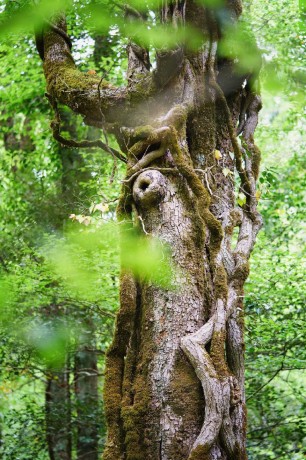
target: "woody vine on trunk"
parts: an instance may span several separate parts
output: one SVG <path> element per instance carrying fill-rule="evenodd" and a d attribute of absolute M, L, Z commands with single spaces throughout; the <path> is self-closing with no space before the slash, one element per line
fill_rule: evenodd
<path fill-rule="evenodd" d="M 235 460 L 245 460 L 246 413 L 244 390 L 243 287 L 249 271 L 248 261 L 262 221 L 257 209 L 256 183 L 259 171 L 260 154 L 253 137 L 261 104 L 256 82 L 257 69 L 239 73 L 236 69 L 238 56 L 222 57 L 220 53 L 220 40 L 226 40 L 225 25 L 233 29 L 241 13 L 241 0 L 229 0 L 219 8 L 209 8 L 204 1 L 163 1 L 159 11 L 155 12 L 161 27 L 177 36 L 176 46 L 156 50 L 156 70 L 150 71 L 149 53 L 137 32 L 127 48 L 129 62 L 126 88 L 117 88 L 94 75 L 83 74 L 76 69 L 72 56 L 64 16 L 57 17 L 55 27 L 46 27 L 38 42 L 43 59 L 49 99 L 56 111 L 56 119 L 52 126 L 55 137 L 61 142 L 75 147 L 79 142 L 61 137 L 57 104 L 62 103 L 83 116 L 86 123 L 115 135 L 121 150 L 117 152 L 101 141 L 94 144 L 127 163 L 118 210 L 118 220 L 138 226 L 140 230 L 167 243 L 171 247 L 174 269 L 171 289 L 158 287 L 148 280 L 139 279 L 127 270 L 123 270 L 121 281 L 121 299 L 113 342 L 107 354 L 105 386 L 105 405 L 109 432 L 103 460 Z M 126 7 L 125 11 L 135 17 L 135 31 L 139 21 L 146 21 L 146 12 Z M 187 45 L 191 25 L 201 43 L 197 48 Z M 235 242 L 233 236 L 237 227 L 238 235 Z M 92 147 L 81 142 L 79 146 Z"/>

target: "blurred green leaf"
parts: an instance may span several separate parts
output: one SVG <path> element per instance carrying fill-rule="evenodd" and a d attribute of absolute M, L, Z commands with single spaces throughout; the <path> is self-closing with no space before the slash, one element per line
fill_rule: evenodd
<path fill-rule="evenodd" d="M 258 72 L 261 67 L 262 60 L 260 51 L 259 50 L 254 35 L 249 31 L 247 26 L 242 22 L 234 26 L 228 25 L 220 42 L 219 41 L 218 51 L 221 56 L 235 60 L 236 64 L 236 72 L 241 74 Z"/>
<path fill-rule="evenodd" d="M 66 239 L 53 243 L 51 248 L 46 248 L 44 253 L 50 261 L 56 272 L 65 281 L 76 296 L 89 299 L 94 296 L 102 274 L 89 263 L 93 256 L 108 260 L 111 253 L 116 255 L 115 263 L 119 263 L 119 247 L 121 239 L 121 262 L 123 267 L 132 271 L 137 277 L 148 280 L 163 287 L 170 287 L 172 272 L 169 250 L 166 246 L 154 238 L 137 234 L 133 228 L 127 227 L 122 228 L 122 224 L 117 224 L 113 222 L 109 222 L 94 230 L 68 233 Z"/>
<path fill-rule="evenodd" d="M 170 252 L 169 248 L 158 239 L 147 236 L 138 235 L 133 229 L 122 232 L 122 247 L 121 258 L 123 267 L 131 270 L 138 278 L 147 280 L 164 288 L 170 288 L 173 274 L 173 268 L 171 263 Z"/>
<path fill-rule="evenodd" d="M 13 9 L 7 7 L 0 17 L 0 36 L 4 36 L 10 34 L 24 32 L 24 31 L 33 33 L 34 29 L 40 27 L 45 19 L 49 19 L 58 13 L 68 8 L 72 5 L 72 0 L 54 0 L 51 2 L 48 0 L 42 0 L 37 4 L 29 0 L 30 1 L 23 2 Z"/>
<path fill-rule="evenodd" d="M 70 331 L 67 324 L 59 324 L 58 318 L 57 320 L 51 320 L 47 323 L 39 322 L 29 324 L 26 330 L 23 331 L 23 336 L 26 342 L 33 350 L 37 354 L 38 358 L 46 364 L 48 368 L 61 368 L 65 361 L 67 353 L 70 335 Z"/>
<path fill-rule="evenodd" d="M 197 0 L 197 4 L 198 2 L 199 4 L 209 8 L 219 8 L 225 5 L 225 0 Z"/>

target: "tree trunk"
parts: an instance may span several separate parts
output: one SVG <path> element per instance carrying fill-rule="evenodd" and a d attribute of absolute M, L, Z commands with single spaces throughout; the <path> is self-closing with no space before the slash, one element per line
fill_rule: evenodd
<path fill-rule="evenodd" d="M 108 430 L 108 439 L 103 459 L 111 460 L 246 460 L 246 412 L 244 390 L 244 350 L 243 287 L 249 271 L 248 260 L 262 221 L 257 211 L 256 184 L 261 156 L 252 139 L 261 105 L 260 98 L 253 81 L 259 69 L 252 69 L 241 76 L 235 69 L 234 60 L 218 57 L 218 42 L 223 32 L 223 25 L 218 18 L 226 16 L 233 26 L 241 12 L 240 0 L 228 0 L 225 11 L 210 10 L 191 0 L 164 1 L 161 11 L 161 22 L 175 29 L 189 23 L 203 34 L 203 45 L 196 51 L 179 44 L 175 49 L 157 51 L 157 69 L 151 73 L 146 49 L 132 43 L 128 46 L 129 59 L 127 88 L 100 87 L 100 81 L 81 77 L 75 68 L 66 39 L 52 32 L 46 35 L 44 65 L 49 91 L 58 99 L 83 115 L 86 123 L 102 127 L 106 121 L 126 154 L 127 172 L 118 209 L 118 218 L 122 221 L 136 223 L 147 235 L 157 237 L 172 248 L 173 278 L 171 287 L 161 288 L 147 280 L 137 279 L 126 270 L 122 273 L 121 300 L 113 343 L 107 354 L 105 386 L 105 402 Z M 56 76 L 59 71 L 65 84 L 71 87 L 70 96 Z M 82 79 L 83 93 L 75 91 L 77 78 Z M 88 99 L 84 99 L 84 85 L 90 89 Z M 65 23 L 62 18 L 57 25 L 65 31 Z M 234 241 L 235 228 L 239 237 Z M 236 138 L 241 134 L 241 144 Z"/>
<path fill-rule="evenodd" d="M 144 141 L 136 134 L 129 146 L 127 181 L 131 188 L 125 185 L 119 215 L 126 219 L 132 210 L 134 221 L 141 220 L 145 233 L 157 237 L 171 247 L 174 270 L 172 289 L 162 289 L 147 281 L 134 280 L 125 273 L 121 288 L 121 303 L 113 345 L 109 350 L 106 371 L 105 398 L 109 432 L 104 460 L 143 460 L 243 460 L 247 458 L 245 442 L 246 432 L 246 412 L 244 392 L 243 286 L 248 274 L 248 259 L 262 221 L 256 211 L 255 184 L 258 174 L 259 152 L 252 140 L 260 104 L 259 96 L 248 88 L 241 88 L 245 76 L 235 75 L 233 62 L 218 63 L 216 46 L 212 39 L 201 53 L 191 53 L 180 62 L 180 50 L 158 53 L 156 78 L 163 89 L 152 108 L 156 116 L 147 121 L 156 129 Z M 163 21 L 183 20 L 194 14 L 194 22 L 206 23 L 211 35 L 217 39 L 219 31 L 213 27 L 203 9 L 187 2 L 173 2 L 173 8 L 163 7 Z M 238 206 L 235 194 L 235 165 L 238 172 L 243 203 Z M 237 142 L 235 129 L 240 119 L 242 134 L 242 148 Z M 130 54 L 130 75 L 141 67 Z M 234 18 L 239 12 L 239 2 L 233 2 L 229 12 Z M 232 237 L 235 227 L 239 228 L 238 242 L 232 244 Z M 252 101 L 244 114 L 244 102 L 248 96 Z"/>
<path fill-rule="evenodd" d="M 50 372 L 46 389 L 46 423 L 48 450 L 49 452 L 50 460 L 71 460 L 71 432 L 70 409 L 69 374 L 63 370 Z"/>
<path fill-rule="evenodd" d="M 75 394 L 77 414 L 77 460 L 98 460 L 98 430 L 99 408 L 98 384 L 97 356 L 95 350 L 84 345 L 76 352 L 75 359 Z M 88 336 L 86 343 L 90 343 Z"/>

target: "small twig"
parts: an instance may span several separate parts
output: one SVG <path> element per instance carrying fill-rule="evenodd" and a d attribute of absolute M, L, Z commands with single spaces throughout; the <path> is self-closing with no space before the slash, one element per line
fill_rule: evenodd
<path fill-rule="evenodd" d="M 56 121 L 51 122 L 51 127 L 53 131 L 53 137 L 64 146 L 72 148 L 92 148 L 97 147 L 111 154 L 122 162 L 127 163 L 127 160 L 121 153 L 109 146 L 99 139 L 92 141 L 86 140 L 80 141 L 76 141 L 72 139 L 65 139 L 59 132 L 59 127 Z"/>
<path fill-rule="evenodd" d="M 275 371 L 270 379 L 263 384 L 252 394 L 247 398 L 246 397 L 246 401 L 250 400 L 251 399 L 255 396 L 266 386 L 283 370 L 283 362 L 281 366 L 281 367 Z"/>
<path fill-rule="evenodd" d="M 208 191 L 210 194 L 211 195 L 213 195 L 212 191 L 211 191 L 207 175 L 207 173 L 205 170 L 204 175 L 205 181 Z"/>
<path fill-rule="evenodd" d="M 143 219 L 142 218 L 139 214 L 138 216 L 137 216 L 140 221 L 142 225 L 142 228 L 145 234 L 148 235 L 150 234 L 146 231 Z"/>
<path fill-rule="evenodd" d="M 119 8 L 125 12 L 128 13 L 133 16 L 139 18 L 137 19 L 143 20 L 145 19 L 141 13 L 139 11 L 127 4 L 122 5 L 116 1 L 115 0 L 111 0 L 111 4 L 112 3 Z"/>

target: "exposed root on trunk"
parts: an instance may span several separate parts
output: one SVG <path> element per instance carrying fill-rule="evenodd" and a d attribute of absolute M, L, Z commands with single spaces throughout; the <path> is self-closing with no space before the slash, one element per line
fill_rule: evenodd
<path fill-rule="evenodd" d="M 199 453 L 208 455 L 213 445 L 221 434 L 222 441 L 229 458 L 234 458 L 239 459 L 239 448 L 236 444 L 234 433 L 234 425 L 230 413 L 233 407 L 238 404 L 242 404 L 237 382 L 234 376 L 229 373 L 226 368 L 218 368 L 211 355 L 205 347 L 214 340 L 216 336 L 222 337 L 226 331 L 226 324 L 227 320 L 234 310 L 237 302 L 237 296 L 235 288 L 231 287 L 229 291 L 229 299 L 225 307 L 223 300 L 218 300 L 216 313 L 210 318 L 208 322 L 197 331 L 184 337 L 181 342 L 181 347 L 194 367 L 196 373 L 202 385 L 206 403 L 205 410 L 205 416 L 202 429 L 193 446 L 188 460 L 197 460 Z M 223 359 L 224 357 L 224 340 L 223 343 Z"/>
<path fill-rule="evenodd" d="M 241 376 L 241 353 L 243 353 L 243 336 L 239 309 L 243 292 L 243 285 L 249 273 L 248 260 L 261 224 L 261 218 L 257 210 L 256 183 L 260 153 L 253 140 L 253 133 L 256 126 L 260 103 L 258 97 L 253 100 L 254 113 L 249 112 L 243 131 L 243 141 L 251 155 L 249 159 L 237 141 L 230 110 L 223 92 L 213 78 L 210 83 L 224 106 L 229 134 L 234 151 L 236 167 L 241 181 L 241 190 L 246 194 L 246 204 L 242 209 L 242 217 L 237 245 L 234 251 L 224 247 L 223 232 L 219 233 L 218 243 L 215 247 L 214 257 L 209 262 L 216 279 L 221 279 L 224 290 L 215 289 L 215 311 L 207 323 L 195 333 L 185 336 L 181 342 L 181 347 L 191 362 L 202 385 L 206 403 L 203 427 L 191 450 L 188 460 L 209 459 L 212 446 L 220 439 L 229 459 L 242 460 L 247 458 L 244 443 L 246 426 L 245 421 L 245 410 L 243 390 L 243 376 Z M 210 233 L 211 242 L 213 239 L 215 227 L 208 225 L 210 214 L 209 206 L 210 200 L 201 201 L 201 194 L 197 192 L 197 184 L 185 161 L 180 164 L 181 158 L 185 159 L 177 148 L 177 167 L 188 180 L 189 184 L 198 200 L 203 206 L 201 215 Z M 231 371 L 225 358 L 225 342 L 233 355 Z M 224 257 L 230 258 L 232 264 L 227 264 L 226 273 L 223 265 Z M 226 238 L 230 237 L 225 232 Z"/>

